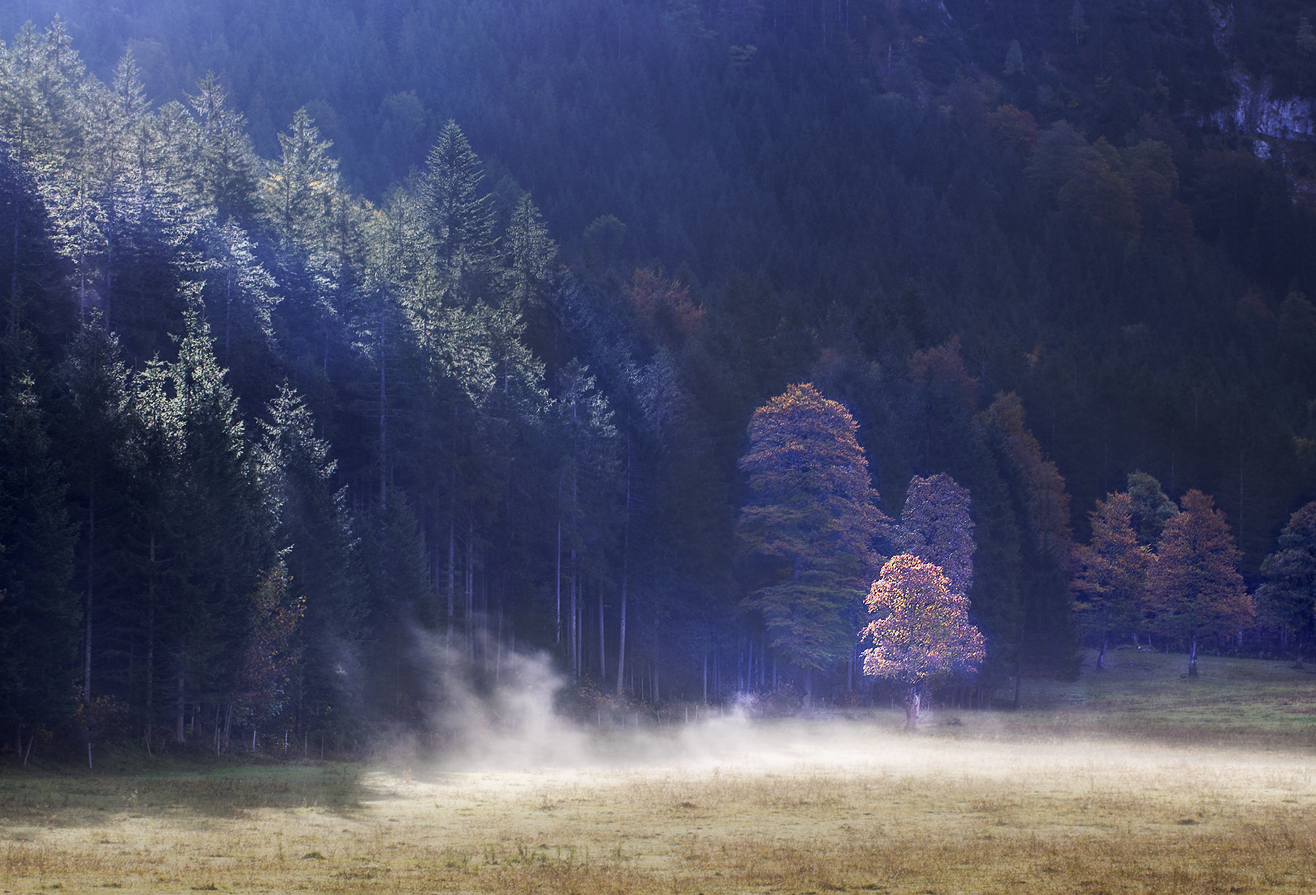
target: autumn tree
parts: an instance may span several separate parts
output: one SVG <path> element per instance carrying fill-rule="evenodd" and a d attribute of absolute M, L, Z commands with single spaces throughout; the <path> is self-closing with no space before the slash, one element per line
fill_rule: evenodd
<path fill-rule="evenodd" d="M 1154 562 L 1149 573 L 1149 605 L 1154 615 L 1154 625 L 1163 635 L 1189 643 L 1189 676 L 1197 675 L 1196 655 L 1198 638 L 1235 632 L 1251 623 L 1253 616 L 1253 603 L 1237 566 L 1237 549 L 1223 512 L 1215 508 L 1212 497 L 1194 489 L 1185 494 L 1180 504 L 1181 512 L 1167 523 L 1159 541 Z"/>
<path fill-rule="evenodd" d="M 861 631 L 861 640 L 874 644 L 864 651 L 864 673 L 889 680 L 905 687 L 906 729 L 914 728 L 919 717 L 921 688 L 946 682 L 956 676 L 976 672 L 985 659 L 984 638 L 968 618 L 969 600 L 951 589 L 950 582 L 938 566 L 909 554 L 901 554 L 887 561 L 865 600 L 870 615 L 876 617 Z"/>
<path fill-rule="evenodd" d="M 261 724 L 276 719 L 290 703 L 293 670 L 302 658 L 295 634 L 305 610 L 305 598 L 290 594 L 290 581 L 286 566 L 281 562 L 262 574 L 252 597 L 245 641 L 238 673 L 240 689 L 226 707 L 224 728 L 216 736 L 217 752 L 229 747 L 235 708 L 248 713 L 252 731 L 253 751 L 257 743 L 257 732 Z"/>
<path fill-rule="evenodd" d="M 1079 596 L 1078 610 L 1101 635 L 1101 649 L 1097 662 L 1097 670 L 1104 669 L 1104 658 L 1110 635 L 1123 636 L 1136 635 L 1140 627 L 1147 589 L 1147 574 L 1152 561 L 1151 549 L 1139 543 L 1132 521 L 1132 501 L 1128 493 L 1113 493 L 1104 501 L 1097 500 L 1095 509 L 1089 513 L 1092 535 L 1088 545 L 1080 545 L 1075 548 L 1074 586 Z"/>
<path fill-rule="evenodd" d="M 878 494 L 871 484 L 866 457 L 856 438 L 857 424 L 843 405 L 823 397 L 810 383 L 794 385 L 755 411 L 749 426 L 749 449 L 738 464 L 746 477 L 749 495 L 738 522 L 738 538 L 754 588 L 745 605 L 761 614 L 772 646 L 787 660 L 805 669 L 811 686 L 813 671 L 823 670 L 847 654 L 853 642 L 855 611 L 876 565 L 873 541 L 883 518 L 876 506 Z"/>

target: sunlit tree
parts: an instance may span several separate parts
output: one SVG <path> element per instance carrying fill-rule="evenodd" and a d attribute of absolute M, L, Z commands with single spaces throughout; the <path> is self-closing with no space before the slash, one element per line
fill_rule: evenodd
<path fill-rule="evenodd" d="M 985 658 L 984 638 L 968 618 L 969 602 L 965 596 L 955 593 L 939 567 L 910 554 L 901 554 L 887 561 L 865 600 L 870 614 L 876 617 L 861 631 L 860 640 L 873 643 L 864 653 L 864 674 L 886 679 L 905 687 L 906 727 L 915 727 L 920 711 L 920 689 L 949 681 L 957 676 L 977 672 Z"/>

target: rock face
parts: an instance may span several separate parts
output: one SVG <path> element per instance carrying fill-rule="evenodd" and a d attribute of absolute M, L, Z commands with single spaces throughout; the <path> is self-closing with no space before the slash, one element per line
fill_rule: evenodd
<path fill-rule="evenodd" d="M 1212 117 L 1213 122 L 1223 130 L 1235 130 L 1239 132 L 1273 139 L 1307 141 L 1316 140 L 1316 123 L 1313 119 L 1312 100 L 1297 98 L 1276 98 L 1271 96 L 1272 87 L 1268 79 L 1255 79 L 1240 71 L 1234 71 L 1233 80 L 1237 93 L 1237 99 L 1233 107 L 1218 111 Z"/>

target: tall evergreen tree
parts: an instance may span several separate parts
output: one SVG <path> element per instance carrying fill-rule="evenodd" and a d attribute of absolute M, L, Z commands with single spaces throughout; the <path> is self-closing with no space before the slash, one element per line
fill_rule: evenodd
<path fill-rule="evenodd" d="M 1263 562 L 1261 571 L 1267 580 L 1257 589 L 1256 596 L 1259 608 L 1275 622 L 1292 628 L 1298 636 L 1300 652 L 1316 635 L 1316 502 L 1310 502 L 1291 515 L 1288 523 L 1280 534 L 1276 548 Z"/>
<path fill-rule="evenodd" d="M 895 538 L 900 552 L 914 555 L 941 568 L 948 580 L 953 593 L 966 595 L 973 580 L 974 526 L 971 515 L 971 500 L 968 490 L 959 485 L 947 474 L 942 473 L 926 478 L 915 476 L 910 482 L 898 532 Z"/>
<path fill-rule="evenodd" d="M 491 285 L 497 259 L 493 196 L 481 192 L 482 173 L 479 160 L 458 125 L 450 120 L 445 126 L 427 157 L 426 170 L 421 183 L 421 196 L 425 217 L 433 237 L 436 257 L 443 283 L 458 294 L 463 301 L 484 296 Z"/>
<path fill-rule="evenodd" d="M 883 518 L 876 505 L 878 497 L 870 479 L 866 458 L 856 439 L 857 425 L 844 406 L 823 397 L 810 383 L 795 385 L 754 412 L 749 429 L 749 448 L 739 462 L 750 492 L 737 524 L 738 538 L 754 588 L 745 606 L 761 614 L 773 647 L 784 659 L 811 672 L 829 669 L 852 649 L 860 602 L 877 569 L 874 541 Z"/>
<path fill-rule="evenodd" d="M 40 730 L 51 731 L 72 719 L 77 681 L 78 605 L 72 585 L 75 530 L 68 517 L 64 501 L 66 488 L 58 462 L 53 458 L 46 422 L 31 376 L 23 370 L 5 377 L 0 418 L 0 715 L 7 733 L 13 732 L 16 750 L 24 756 L 23 740 Z"/>

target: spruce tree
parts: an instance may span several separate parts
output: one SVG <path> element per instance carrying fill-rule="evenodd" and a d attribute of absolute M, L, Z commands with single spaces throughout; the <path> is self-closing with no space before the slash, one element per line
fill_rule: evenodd
<path fill-rule="evenodd" d="M 848 654 L 853 645 L 861 599 L 878 572 L 874 541 L 883 518 L 876 505 L 878 496 L 872 485 L 864 452 L 856 440 L 857 425 L 845 407 L 824 397 L 809 383 L 794 385 L 755 411 L 749 427 L 749 448 L 739 461 L 749 493 L 737 524 L 738 538 L 754 588 L 745 605 L 762 616 L 772 646 L 783 659 L 806 670 L 810 689 L 813 671 L 825 670 Z"/>

